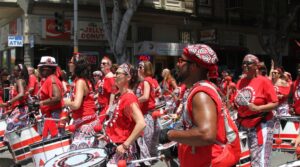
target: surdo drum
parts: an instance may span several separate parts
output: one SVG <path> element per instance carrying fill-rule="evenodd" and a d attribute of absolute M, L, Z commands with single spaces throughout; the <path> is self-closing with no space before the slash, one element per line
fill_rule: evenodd
<path fill-rule="evenodd" d="M 30 145 L 30 149 L 32 154 L 32 158 L 35 166 L 37 167 L 42 166 L 49 160 L 56 156 L 69 151 L 70 146 L 71 142 L 71 135 L 68 135 L 64 136 L 58 137 L 43 141 Z"/>
<path fill-rule="evenodd" d="M 18 163 L 24 160 L 31 158 L 32 156 L 29 146 L 29 145 L 34 143 L 39 142 L 43 139 L 42 138 L 36 131 L 32 126 L 31 126 L 20 129 L 5 134 L 10 146 L 11 150 L 12 150 L 13 158 L 16 163 Z"/>
<path fill-rule="evenodd" d="M 6 120 L 2 119 L 4 120 L 0 120 L 0 148 L 5 146 L 4 141 L 4 136 L 6 128 L 7 127 Z"/>
<path fill-rule="evenodd" d="M 250 152 L 248 144 L 248 138 L 245 131 L 241 131 L 243 132 L 239 132 L 240 143 L 241 149 L 241 156 L 239 162 L 236 166 L 239 167 L 249 167 L 251 166 L 250 161 L 251 161 Z"/>
<path fill-rule="evenodd" d="M 299 127 L 300 117 L 296 116 L 282 116 L 275 119 L 274 129 L 273 138 L 273 147 L 272 145 L 273 150 L 279 149 L 282 151 L 290 152 L 294 152 L 295 151 L 295 147 L 291 144 L 292 140 L 296 138 L 299 134 Z"/>

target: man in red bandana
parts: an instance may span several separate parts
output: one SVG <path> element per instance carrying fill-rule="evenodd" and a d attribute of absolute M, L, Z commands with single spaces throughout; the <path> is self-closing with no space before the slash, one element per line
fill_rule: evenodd
<path fill-rule="evenodd" d="M 159 138 L 161 143 L 165 143 L 171 140 L 179 142 L 178 151 L 178 156 L 181 167 L 197 167 L 201 166 L 226 167 L 234 166 L 238 161 L 240 157 L 240 143 L 237 128 L 231 119 L 218 91 L 217 86 L 207 80 L 207 74 L 210 69 L 214 69 L 218 60 L 216 54 L 209 46 L 202 44 L 196 44 L 185 47 L 182 55 L 178 60 L 177 64 L 179 71 L 178 75 L 186 86 L 187 90 L 185 92 L 181 103 L 183 104 L 182 119 L 184 130 L 175 130 L 165 129 L 161 131 Z"/>

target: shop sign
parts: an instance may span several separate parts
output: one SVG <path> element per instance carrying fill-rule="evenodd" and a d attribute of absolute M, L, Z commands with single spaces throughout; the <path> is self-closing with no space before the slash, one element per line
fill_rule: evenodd
<path fill-rule="evenodd" d="M 206 29 L 208 30 L 204 30 L 200 31 L 200 40 L 201 42 L 214 41 L 216 40 L 216 30 L 214 29 Z"/>
<path fill-rule="evenodd" d="M 138 58 L 139 61 L 151 61 L 151 56 L 149 55 L 139 55 Z"/>
<path fill-rule="evenodd" d="M 183 48 L 188 44 L 176 43 L 163 43 L 147 41 L 145 41 L 143 42 L 135 43 L 134 46 L 134 54 L 136 55 L 140 55 L 144 54 L 149 55 L 154 55 L 171 56 L 179 56 L 182 54 Z"/>
<path fill-rule="evenodd" d="M 97 65 L 98 61 L 99 53 L 97 52 L 88 51 L 84 51 L 79 53 L 82 55 L 85 55 L 88 61 L 91 65 Z"/>
<path fill-rule="evenodd" d="M 8 46 L 11 47 L 23 47 L 23 36 L 19 35 L 13 36 L 9 35 L 11 36 L 8 36 Z"/>
<path fill-rule="evenodd" d="M 78 26 L 79 34 L 78 39 L 83 40 L 105 40 L 104 31 L 102 28 L 101 23 L 97 22 L 80 21 L 78 22 Z"/>
<path fill-rule="evenodd" d="M 71 21 L 69 20 L 64 20 L 64 32 L 57 32 L 55 29 L 56 24 L 55 23 L 55 19 L 44 19 L 43 22 L 43 35 L 42 33 L 43 38 L 50 39 L 62 39 L 69 40 L 71 37 Z"/>

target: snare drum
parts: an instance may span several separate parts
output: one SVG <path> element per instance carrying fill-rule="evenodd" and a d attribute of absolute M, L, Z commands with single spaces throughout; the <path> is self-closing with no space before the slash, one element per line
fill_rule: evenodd
<path fill-rule="evenodd" d="M 12 151 L 14 161 L 17 163 L 22 162 L 20 161 L 26 160 L 32 157 L 32 155 L 29 148 L 29 145 L 40 141 L 42 140 L 42 138 L 31 125 L 22 129 L 16 130 L 5 134 L 6 137 L 8 141 Z"/>
<path fill-rule="evenodd" d="M 300 160 L 296 161 L 288 162 L 285 164 L 283 164 L 278 167 L 299 167 L 300 165 Z"/>
<path fill-rule="evenodd" d="M 0 148 L 5 146 L 4 142 L 3 139 L 4 141 L 4 136 L 6 128 L 7 127 L 6 120 L 0 120 Z"/>
<path fill-rule="evenodd" d="M 291 141 L 297 137 L 299 133 L 299 125 L 300 117 L 296 116 L 281 116 L 275 121 L 273 139 L 273 147 L 272 145 L 273 150 L 279 149 L 282 151 L 290 152 L 294 152 L 295 150 L 295 148 L 292 144 L 291 146 Z M 281 138 L 280 143 L 276 143 L 276 139 L 277 140 Z"/>
<path fill-rule="evenodd" d="M 251 165 L 251 161 L 250 152 L 248 144 L 248 138 L 245 131 L 241 132 L 239 132 L 240 143 L 241 149 L 241 156 L 239 162 L 236 166 L 239 167 L 250 167 Z"/>
<path fill-rule="evenodd" d="M 37 167 L 39 166 L 43 166 L 47 161 L 56 156 L 66 152 L 70 150 L 69 149 L 71 142 L 71 135 L 65 135 L 67 136 L 63 136 L 54 138 L 44 141 L 43 141 L 30 145 L 30 150 L 32 154 L 32 158 L 35 166 Z"/>
<path fill-rule="evenodd" d="M 57 156 L 46 162 L 47 163 L 43 166 L 46 167 L 54 167 L 73 166 L 80 166 L 84 167 L 95 166 L 106 167 L 107 155 L 104 149 L 96 148 L 88 148 L 86 149 L 81 149 L 68 152 L 62 154 Z"/>

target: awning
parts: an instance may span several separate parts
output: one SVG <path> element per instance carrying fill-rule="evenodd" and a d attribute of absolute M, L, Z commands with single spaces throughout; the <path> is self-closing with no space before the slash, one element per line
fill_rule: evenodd
<path fill-rule="evenodd" d="M 179 56 L 182 54 L 183 48 L 187 46 L 189 44 L 177 43 L 166 43 L 147 41 L 142 41 L 144 42 L 139 42 L 134 44 L 134 55 L 140 55 L 144 54 L 149 55 L 153 55 L 170 56 Z"/>

